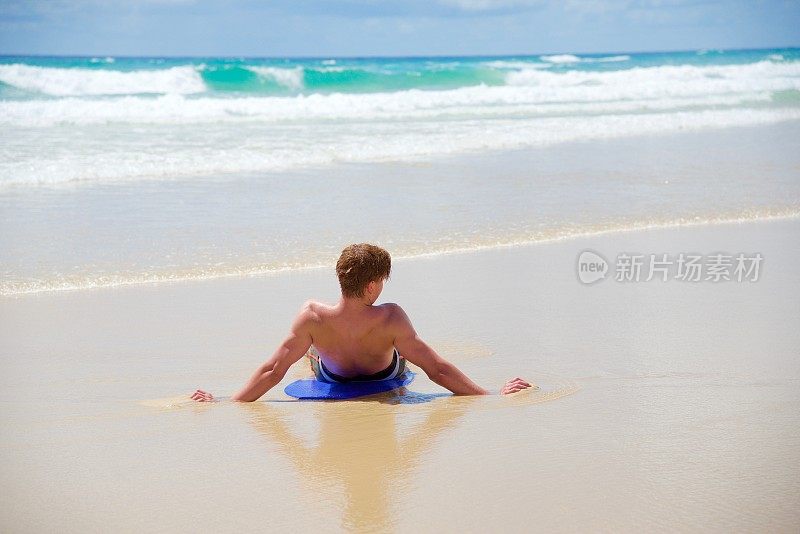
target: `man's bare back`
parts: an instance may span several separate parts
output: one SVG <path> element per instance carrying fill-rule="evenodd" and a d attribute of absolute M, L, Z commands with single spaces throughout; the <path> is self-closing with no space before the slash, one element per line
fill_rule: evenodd
<path fill-rule="evenodd" d="M 390 303 L 374 306 L 390 273 L 390 259 L 386 251 L 372 245 L 360 244 L 347 247 L 336 264 L 342 290 L 340 302 L 332 306 L 312 301 L 307 302 L 300 311 L 292 324 L 289 334 L 268 360 L 258 368 L 246 385 L 233 396 L 231 400 L 252 402 L 279 383 L 291 366 L 302 358 L 313 345 L 325 367 L 340 377 L 371 375 L 384 369 L 392 362 L 394 348 L 406 360 L 420 367 L 432 381 L 458 395 L 481 395 L 490 393 L 470 379 L 455 366 L 440 356 L 419 337 L 407 315 L 399 305 Z M 499 393 L 507 394 L 531 387 L 529 383 L 518 377 L 507 382 Z M 191 398 L 198 401 L 211 401 L 214 397 L 208 392 L 197 390 Z"/>
<path fill-rule="evenodd" d="M 392 363 L 394 349 L 393 322 L 397 323 L 399 316 L 396 304 L 385 304 L 374 306 L 348 307 L 341 302 L 333 306 L 311 301 L 306 304 L 302 313 L 309 313 L 312 326 L 310 330 L 313 346 L 328 368 L 338 375 L 348 377 L 378 373 Z"/>

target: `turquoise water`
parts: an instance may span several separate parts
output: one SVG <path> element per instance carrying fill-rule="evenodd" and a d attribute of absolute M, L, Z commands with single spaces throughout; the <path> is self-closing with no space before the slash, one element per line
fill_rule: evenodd
<path fill-rule="evenodd" d="M 7 294 L 266 272 L 325 264 L 347 242 L 370 240 L 386 244 L 398 255 L 418 255 L 534 241 L 589 232 L 725 218 L 755 218 L 800 213 L 798 125 L 800 121 L 800 48 L 732 51 L 708 50 L 659 53 L 569 54 L 493 57 L 259 59 L 243 58 L 1 57 L 0 71 L 0 294 Z"/>
<path fill-rule="evenodd" d="M 539 69 L 558 74 L 572 72 L 593 73 L 614 72 L 640 68 L 679 66 L 705 67 L 746 65 L 764 61 L 773 63 L 794 62 L 800 60 L 800 49 L 780 49 L 728 51 L 713 50 L 655 53 L 510 56 L 484 57 L 340 58 L 286 59 L 234 58 L 39 57 L 7 56 L 0 58 L 0 99 L 31 99 L 69 95 L 154 95 L 172 93 L 236 98 L 248 95 L 279 96 L 309 94 L 393 92 L 413 89 L 438 90 L 477 86 L 509 86 L 508 75 L 530 69 Z M 124 74 L 117 83 L 103 84 L 102 73 L 110 76 Z M 95 83 L 81 84 L 81 77 L 98 76 Z M 168 74 L 158 82 L 147 74 Z"/>

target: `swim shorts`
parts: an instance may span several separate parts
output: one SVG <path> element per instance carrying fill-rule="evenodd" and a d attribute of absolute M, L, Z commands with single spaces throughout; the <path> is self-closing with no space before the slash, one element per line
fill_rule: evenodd
<path fill-rule="evenodd" d="M 331 371 L 325 366 L 313 345 L 306 355 L 309 359 L 311 367 L 318 381 L 337 383 L 365 381 L 375 381 L 390 380 L 398 377 L 406 371 L 405 358 L 399 355 L 397 349 L 394 349 L 392 361 L 386 369 L 373 374 L 350 377 L 344 377 L 336 374 Z"/>

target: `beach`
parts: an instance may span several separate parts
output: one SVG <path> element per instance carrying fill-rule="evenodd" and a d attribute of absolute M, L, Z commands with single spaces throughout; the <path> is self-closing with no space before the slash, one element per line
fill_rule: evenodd
<path fill-rule="evenodd" d="M 302 362 L 292 368 L 283 383 L 252 405 L 225 401 L 282 339 L 293 313 L 310 297 L 333 303 L 338 293 L 332 269 L 308 269 L 261 276 L 30 295 L 2 300 L 2 477 L 7 493 L 0 523 L 10 531 L 160 531 L 220 530 L 481 531 L 511 528 L 559 531 L 793 531 L 799 520 L 800 382 L 799 289 L 796 279 L 798 223 L 796 219 L 617 232 L 554 242 L 396 261 L 380 302 L 400 302 L 422 337 L 480 384 L 496 391 L 507 378 L 523 376 L 541 387 L 507 397 L 452 397 L 421 374 L 405 393 L 340 403 L 298 402 L 282 394 L 283 384 L 311 373 Z M 760 253 L 764 259 L 758 281 L 618 281 L 611 277 L 591 285 L 581 284 L 576 273 L 577 256 L 587 248 L 611 259 L 622 253 Z M 223 398 L 220 403 L 194 404 L 187 395 L 199 386 Z"/>

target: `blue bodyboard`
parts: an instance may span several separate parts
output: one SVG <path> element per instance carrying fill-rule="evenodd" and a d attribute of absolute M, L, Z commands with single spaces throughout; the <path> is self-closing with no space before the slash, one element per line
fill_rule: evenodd
<path fill-rule="evenodd" d="M 368 381 L 341 383 L 332 383 L 324 382 L 314 379 L 304 379 L 295 381 L 286 386 L 284 391 L 287 395 L 304 400 L 341 400 L 359 397 L 393 390 L 411 383 L 415 377 L 415 373 L 408 370 L 395 379 L 379 381 Z"/>

